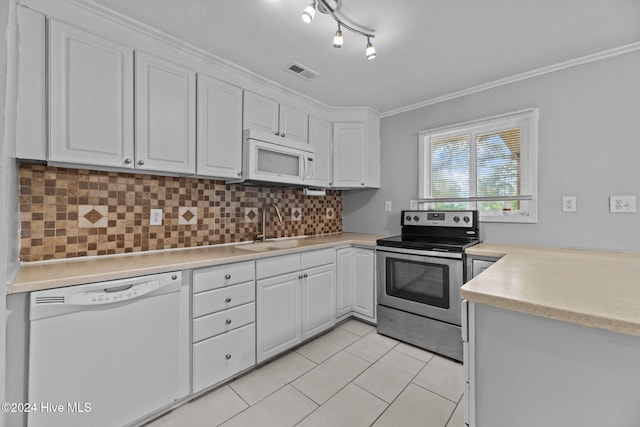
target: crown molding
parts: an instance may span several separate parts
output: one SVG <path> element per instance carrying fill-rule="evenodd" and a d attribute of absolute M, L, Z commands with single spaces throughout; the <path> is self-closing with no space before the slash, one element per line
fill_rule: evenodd
<path fill-rule="evenodd" d="M 391 116 L 451 100 L 495 88 L 503 86 L 570 68 L 614 57 L 634 52 L 640 50 L 640 42 L 633 43 L 595 53 L 533 70 L 483 84 L 471 87 L 466 89 L 430 99 L 417 103 L 384 112 L 380 113 L 382 118 Z"/>

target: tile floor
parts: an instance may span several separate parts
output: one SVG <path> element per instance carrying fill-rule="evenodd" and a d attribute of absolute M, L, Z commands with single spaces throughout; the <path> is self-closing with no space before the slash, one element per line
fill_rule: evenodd
<path fill-rule="evenodd" d="M 373 326 L 354 320 L 349 320 L 328 333 L 197 399 L 149 423 L 144 427 L 257 426 L 263 427 L 310 426 L 377 426 L 463 427 L 463 370 L 462 365 L 378 334 Z"/>

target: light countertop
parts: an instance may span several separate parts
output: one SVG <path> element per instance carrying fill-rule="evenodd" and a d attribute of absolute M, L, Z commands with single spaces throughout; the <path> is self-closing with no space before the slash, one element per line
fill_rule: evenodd
<path fill-rule="evenodd" d="M 461 296 L 469 301 L 574 323 L 589 327 L 599 328 L 636 336 L 640 336 L 640 254 L 630 253 L 548 248 L 482 243 L 466 250 L 471 255 L 502 257 L 498 262 L 462 287 Z"/>
<path fill-rule="evenodd" d="M 70 259 L 59 261 L 28 263 L 22 265 L 14 282 L 8 289 L 8 294 L 27 292 L 88 283 L 132 277 L 143 275 L 211 266 L 215 265 L 257 259 L 277 255 L 344 245 L 356 245 L 374 248 L 376 239 L 384 236 L 356 233 L 337 233 L 324 235 L 296 238 L 296 246 L 289 248 L 272 248 L 258 252 L 242 249 L 242 246 L 252 245 L 255 243 L 243 243 L 232 245 L 223 245 L 150 252 L 140 252 L 131 254 Z"/>

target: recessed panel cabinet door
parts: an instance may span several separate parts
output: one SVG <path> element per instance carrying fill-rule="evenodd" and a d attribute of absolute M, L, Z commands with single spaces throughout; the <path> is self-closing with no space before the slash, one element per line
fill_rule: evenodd
<path fill-rule="evenodd" d="M 353 279 L 355 283 L 355 288 L 353 310 L 354 312 L 371 318 L 375 318 L 375 310 L 376 298 L 375 294 L 374 257 L 374 251 L 360 248 L 352 248 L 353 275 Z"/>
<path fill-rule="evenodd" d="M 334 186 L 344 188 L 361 188 L 365 186 L 366 180 L 366 148 L 365 127 L 364 123 L 334 123 L 334 140 L 333 144 L 334 166 L 333 174 L 334 176 Z"/>
<path fill-rule="evenodd" d="M 309 117 L 309 144 L 314 148 L 315 156 L 315 186 L 322 187 L 330 187 L 332 184 L 332 152 L 331 148 L 332 136 L 332 126 L 330 122 L 313 117 Z"/>
<path fill-rule="evenodd" d="M 241 175 L 242 163 L 242 89 L 200 74 L 198 74 L 198 96 L 197 153 L 197 175 L 226 178 L 237 178 Z"/>
<path fill-rule="evenodd" d="M 307 113 L 303 111 L 295 109 L 285 105 L 280 105 L 279 116 L 279 124 L 280 136 L 301 142 L 306 143 L 308 142 L 308 123 L 309 117 Z"/>
<path fill-rule="evenodd" d="M 243 129 L 252 129 L 270 133 L 275 135 L 279 135 L 279 124 L 278 120 L 279 114 L 279 104 L 275 101 L 250 92 L 244 91 Z"/>
<path fill-rule="evenodd" d="M 335 324 L 335 311 L 336 298 L 335 294 L 336 282 L 335 263 L 330 264 L 305 270 L 303 274 L 302 291 L 302 338 L 303 340 L 319 333 L 331 327 Z"/>
<path fill-rule="evenodd" d="M 122 167 L 133 167 L 134 148 L 133 133 L 133 50 L 127 47 L 66 24 L 51 19 L 49 28 L 50 38 L 49 70 L 50 76 L 50 137 L 49 160 L 94 165 Z"/>
<path fill-rule="evenodd" d="M 148 170 L 190 174 L 195 174 L 196 139 L 196 88 L 195 73 L 189 69 L 165 60 L 136 51 L 136 168 Z"/>
<path fill-rule="evenodd" d="M 258 280 L 256 286 L 256 321 L 257 363 L 262 362 L 301 342 L 301 317 L 300 294 L 300 273 L 291 273 L 267 279 Z"/>

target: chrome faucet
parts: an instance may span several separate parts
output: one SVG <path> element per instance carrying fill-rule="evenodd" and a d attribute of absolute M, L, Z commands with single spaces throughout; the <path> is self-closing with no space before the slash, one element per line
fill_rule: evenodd
<path fill-rule="evenodd" d="M 266 205 L 262 208 L 262 234 L 258 234 L 256 237 L 256 240 L 260 239 L 264 242 L 267 238 L 266 231 L 266 213 L 269 207 L 273 207 L 275 209 L 279 222 L 282 223 L 283 219 L 280 212 L 278 208 L 275 204 L 271 203 Z"/>

